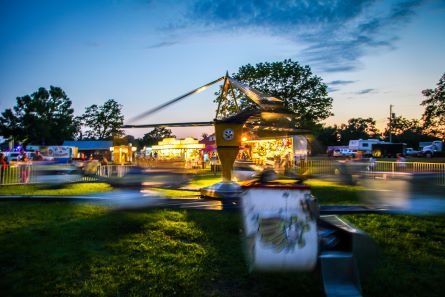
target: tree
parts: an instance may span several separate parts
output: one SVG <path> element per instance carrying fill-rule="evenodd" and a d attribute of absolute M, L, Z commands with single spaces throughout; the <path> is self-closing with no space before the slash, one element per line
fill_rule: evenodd
<path fill-rule="evenodd" d="M 428 134 L 441 138 L 445 138 L 445 72 L 440 79 L 435 89 L 427 89 L 422 91 L 422 93 L 426 98 L 420 105 L 425 106 L 425 110 L 423 114 L 422 119 L 424 123 L 424 127 Z"/>
<path fill-rule="evenodd" d="M 268 95 L 282 99 L 285 106 L 297 114 L 297 119 L 299 126 L 310 127 L 334 114 L 331 113 L 333 99 L 328 96 L 327 87 L 323 82 L 321 78 L 313 74 L 309 66 L 302 66 L 297 62 L 288 59 L 281 62 L 265 63 L 260 63 L 255 66 L 248 64 L 239 68 L 238 73 L 231 75 L 236 79 L 243 83 Z M 253 104 L 249 99 L 237 92 L 239 101 L 240 108 L 245 108 Z M 235 106 L 229 105 L 229 110 L 233 111 Z M 219 96 L 216 101 L 223 100 Z"/>
<path fill-rule="evenodd" d="M 88 107 L 86 107 L 85 112 L 79 119 L 82 125 L 86 130 L 81 138 L 90 139 L 95 139 L 110 140 L 114 137 L 120 137 L 124 135 L 124 133 L 121 129 L 124 121 L 124 117 L 121 112 L 122 105 L 113 99 L 109 99 L 101 106 L 94 104 Z"/>
<path fill-rule="evenodd" d="M 422 141 L 429 141 L 437 139 L 430 135 L 424 133 L 423 127 L 419 120 L 415 119 L 410 120 L 405 118 L 401 116 L 399 116 L 392 119 L 391 129 L 392 133 L 392 142 L 406 143 L 408 146 L 416 148 L 418 147 L 418 143 Z M 387 140 L 389 137 L 389 122 L 388 126 L 385 130 L 384 134 Z"/>
<path fill-rule="evenodd" d="M 379 136 L 379 131 L 376 127 L 376 121 L 371 118 L 350 118 L 347 124 L 342 124 L 340 128 L 340 135 L 341 143 L 345 145 L 349 144 L 349 140 L 358 139 L 365 139 L 377 137 Z"/>
<path fill-rule="evenodd" d="M 412 130 L 414 132 L 421 132 L 422 127 L 419 121 L 419 120 L 414 119 L 410 120 L 401 116 L 396 116 L 398 117 L 393 118 L 391 124 L 391 129 L 392 133 L 396 136 L 400 135 L 404 133 L 408 130 Z M 385 131 L 385 135 L 389 135 L 389 124 L 388 122 L 388 126 Z"/>
<path fill-rule="evenodd" d="M 143 138 L 139 140 L 139 146 L 151 146 L 156 144 L 162 139 L 170 137 L 175 138 L 176 136 L 172 134 L 172 131 L 163 127 L 157 127 L 148 133 L 144 134 Z"/>
<path fill-rule="evenodd" d="M 315 129 L 314 133 L 318 142 L 325 148 L 328 146 L 336 145 L 340 145 L 340 131 L 337 125 L 331 126 L 324 126 L 318 125 L 320 126 L 316 129 Z"/>
<path fill-rule="evenodd" d="M 114 146 L 125 145 L 130 145 L 128 144 L 137 145 L 138 143 L 138 141 L 134 136 L 130 135 L 126 135 L 122 137 L 114 136 L 113 139 L 113 144 Z"/>
<path fill-rule="evenodd" d="M 7 109 L 0 115 L 0 134 L 6 137 L 11 137 L 24 144 L 49 145 L 60 145 L 65 140 L 73 139 L 79 128 L 78 124 L 75 119 L 71 101 L 63 90 L 58 87 L 50 86 L 49 90 L 42 87 L 32 94 L 21 97 L 17 97 L 17 104 L 11 109 Z"/>

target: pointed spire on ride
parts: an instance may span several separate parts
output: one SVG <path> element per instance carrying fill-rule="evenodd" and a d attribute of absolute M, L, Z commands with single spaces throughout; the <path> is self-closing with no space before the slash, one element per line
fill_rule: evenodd
<path fill-rule="evenodd" d="M 234 101 L 237 112 L 240 112 L 233 88 L 235 88 L 244 94 L 258 106 L 261 110 L 268 111 L 283 108 L 283 100 L 270 96 L 264 94 L 259 91 L 249 87 L 229 76 L 228 72 L 227 70 L 225 75 L 211 82 L 204 85 L 166 102 L 135 117 L 129 120 L 129 123 L 133 123 L 139 120 L 155 113 L 189 96 L 203 91 L 209 87 L 223 80 L 224 80 L 222 88 L 221 98 L 225 100 L 227 104 L 229 90 Z M 221 100 L 219 103 L 217 110 L 217 116 L 220 111 Z"/>

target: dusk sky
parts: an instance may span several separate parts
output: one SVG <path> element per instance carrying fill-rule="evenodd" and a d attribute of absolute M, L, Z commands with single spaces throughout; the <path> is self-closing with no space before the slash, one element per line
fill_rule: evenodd
<path fill-rule="evenodd" d="M 272 1 L 268 0 L 246 1 L 235 0 L 173 1 L 128 0 L 118 1 L 40 1 L 0 0 L 0 111 L 15 106 L 16 97 L 32 93 L 40 87 L 60 86 L 73 102 L 76 115 L 82 114 L 86 106 L 103 103 L 112 97 L 122 104 L 125 118 L 129 119 L 147 110 L 222 76 L 227 70 L 231 75 L 242 65 L 291 59 L 308 66 L 328 84 L 333 103 L 333 114 L 325 123 L 343 123 L 353 117 L 373 117 L 381 129 L 386 123 L 390 104 L 394 104 L 394 113 L 409 118 L 420 118 L 423 111 L 421 90 L 428 88 L 434 88 L 445 70 L 445 1 L 373 1 L 369 0 L 323 1 Z M 155 115 L 139 121 L 138 124 L 189 121 L 209 121 L 213 119 L 216 107 L 213 102 L 217 86 L 187 99 Z M 176 136 L 200 135 L 202 130 L 174 129 Z M 134 130 L 127 133 L 141 137 L 147 130 Z"/>

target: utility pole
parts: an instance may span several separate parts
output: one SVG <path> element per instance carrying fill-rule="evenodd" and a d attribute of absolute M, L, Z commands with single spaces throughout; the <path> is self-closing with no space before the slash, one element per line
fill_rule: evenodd
<path fill-rule="evenodd" d="M 389 142 L 392 143 L 392 122 L 393 116 L 392 109 L 393 105 L 390 105 L 390 109 L 389 122 Z"/>

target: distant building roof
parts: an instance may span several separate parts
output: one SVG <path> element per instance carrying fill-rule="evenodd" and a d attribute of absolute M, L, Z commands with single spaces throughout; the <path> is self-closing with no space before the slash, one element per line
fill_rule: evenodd
<path fill-rule="evenodd" d="M 78 148 L 78 150 L 109 150 L 109 148 L 113 145 L 111 141 L 64 141 L 63 145 L 66 146 L 74 146 Z"/>

